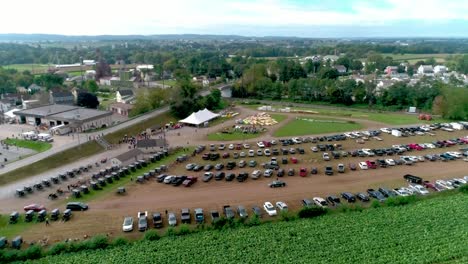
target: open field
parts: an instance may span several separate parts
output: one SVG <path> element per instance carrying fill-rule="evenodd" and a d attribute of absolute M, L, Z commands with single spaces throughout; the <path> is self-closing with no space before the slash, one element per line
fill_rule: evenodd
<path fill-rule="evenodd" d="M 4 174 L 0 175 L 0 186 L 10 182 L 15 181 L 29 177 L 32 175 L 41 173 L 46 171 L 50 169 L 56 168 L 68 163 L 76 160 L 80 158 L 96 154 L 103 150 L 101 146 L 94 141 L 90 141 L 81 145 L 64 151 L 50 156 L 40 161 L 33 163 L 29 165 Z"/>
<path fill-rule="evenodd" d="M 6 69 L 14 69 L 20 72 L 22 72 L 26 70 L 29 71 L 34 74 L 41 73 L 42 73 L 48 70 L 49 69 L 49 65 L 45 64 L 10 64 L 12 65 L 9 65 L 1 66 Z M 52 64 L 51 67 L 54 67 Z"/>
<path fill-rule="evenodd" d="M 272 179 L 261 177 L 257 180 L 248 179 L 245 183 L 212 180 L 207 183 L 201 181 L 203 172 L 187 172 L 184 165 L 188 163 L 207 164 L 224 163 L 231 159 L 215 161 L 203 161 L 200 155 L 190 157 L 188 161 L 170 169 L 169 174 L 178 175 L 191 175 L 199 177 L 199 182 L 189 188 L 181 186 L 176 187 L 151 180 L 143 184 L 127 184 L 127 196 L 102 195 L 97 199 L 89 200 L 90 210 L 82 213 L 76 213 L 71 221 L 67 223 L 53 223 L 54 232 L 48 235 L 52 241 L 62 240 L 66 238 L 99 233 L 107 233 L 113 236 L 123 235 L 132 239 L 141 237 L 141 233 L 135 231 L 127 234 L 122 234 L 120 230 L 122 218 L 126 216 L 135 216 L 137 211 L 146 210 L 150 212 L 162 212 L 166 210 L 175 212 L 180 217 L 180 208 L 203 208 L 207 211 L 215 209 L 220 210 L 223 205 L 230 204 L 231 206 L 244 205 L 250 212 L 250 208 L 255 205 L 259 206 L 265 201 L 285 201 L 291 210 L 297 210 L 300 206 L 300 199 L 339 193 L 345 191 L 356 192 L 383 186 L 390 188 L 408 185 L 401 177 L 405 174 L 412 174 L 421 176 L 428 180 L 432 180 L 466 175 L 466 163 L 460 160 L 445 163 L 439 162 L 425 162 L 416 164 L 412 166 L 396 166 L 389 168 L 380 168 L 376 170 L 364 170 L 350 171 L 330 177 L 323 174 L 323 169 L 326 164 L 336 168 L 338 163 L 348 164 L 358 162 L 370 158 L 348 157 L 326 162 L 321 159 L 321 152 L 313 153 L 309 150 L 312 143 L 300 144 L 306 151 L 306 155 L 280 155 L 279 158 L 296 156 L 299 160 L 298 164 L 280 165 L 286 169 L 292 168 L 296 170 L 296 176 L 290 177 L 286 176 L 281 179 L 287 182 L 287 187 L 278 189 L 270 189 L 267 185 Z M 465 131 L 451 133 L 439 131 L 435 137 L 427 136 L 419 136 L 404 138 L 396 138 L 389 135 L 382 135 L 383 141 L 372 140 L 361 146 L 350 140 L 340 142 L 345 150 L 350 150 L 358 148 L 372 148 L 390 146 L 397 143 L 404 144 L 415 142 L 419 143 L 465 135 Z M 43 238 L 44 234 L 42 229 L 33 227 L 25 231 L 23 235 L 27 240 Z M 297 174 L 300 167 L 305 167 L 309 171 L 311 167 L 318 167 L 319 174 L 300 178 Z M 453 150 L 457 150 L 459 146 L 449 148 L 425 150 L 410 153 L 410 155 L 422 155 L 430 153 L 437 153 Z M 232 172 L 236 174 L 243 171 L 250 173 L 255 169 L 263 169 L 258 165 L 254 168 L 248 167 L 241 169 L 236 167 Z M 266 161 L 270 158 L 264 156 L 243 158 L 247 161 L 256 160 L 258 164 Z M 62 199 L 45 206 L 52 208 L 63 205 Z M 96 225 L 102 218 L 106 221 L 107 225 Z M 225 150 L 232 155 L 233 151 Z"/>
<path fill-rule="evenodd" d="M 411 63 L 414 63 L 421 60 L 423 61 L 430 58 L 434 58 L 437 62 L 444 63 L 447 57 L 449 56 L 453 56 L 460 55 L 460 54 L 437 53 L 438 54 L 401 54 L 385 53 L 380 54 L 384 57 L 388 57 L 386 56 L 392 57 L 394 61 L 399 61 L 404 62 L 402 61 L 407 61 Z M 362 61 L 366 61 L 368 59 L 364 58 L 361 58 Z"/>
<path fill-rule="evenodd" d="M 427 123 L 427 124 L 439 122 L 446 122 L 450 120 L 447 120 L 442 118 L 434 117 L 432 121 L 426 121 L 418 120 L 418 115 L 414 114 L 410 114 L 394 112 L 373 112 L 369 111 L 357 110 L 346 108 L 341 109 L 339 108 L 315 108 L 313 106 L 309 107 L 291 107 L 291 111 L 309 111 L 311 117 L 315 114 L 320 115 L 351 118 L 369 120 L 383 123 L 389 125 L 406 125 L 418 123 Z M 260 105 L 250 105 L 246 106 L 252 109 L 257 109 Z"/>
<path fill-rule="evenodd" d="M 46 142 L 36 141 L 26 140 L 16 139 L 12 139 L 8 138 L 10 139 L 5 139 L 5 142 L 10 145 L 16 146 L 18 147 L 31 149 L 37 152 L 42 152 L 47 150 L 51 148 L 52 144 Z"/>
<path fill-rule="evenodd" d="M 335 119 L 329 119 L 319 118 L 304 116 L 299 116 L 294 120 L 289 122 L 275 131 L 274 136 L 280 137 L 291 136 L 296 136 L 309 135 L 330 133 L 350 131 L 358 130 L 363 127 L 358 123 Z"/>
<path fill-rule="evenodd" d="M 143 263 L 149 260 L 157 262 L 218 263 L 230 262 L 247 263 L 265 263 L 288 262 L 293 258 L 295 263 L 308 263 L 312 260 L 317 263 L 465 263 L 468 258 L 466 247 L 468 240 L 464 223 L 468 222 L 465 206 L 468 202 L 468 194 L 456 194 L 449 196 L 429 199 L 410 205 L 399 207 L 389 207 L 370 209 L 362 211 L 323 216 L 317 218 L 265 224 L 253 227 L 240 227 L 232 229 L 205 231 L 180 237 L 166 237 L 156 241 L 142 241 L 105 250 L 90 251 L 47 257 L 33 263 L 94 263 L 98 260 L 113 263 Z M 311 250 L 311 246 L 319 250 Z"/>
<path fill-rule="evenodd" d="M 164 82 L 163 81 L 158 81 L 156 82 L 162 85 L 164 83 L 165 86 L 166 85 L 173 87 L 177 84 L 177 81 L 175 80 L 164 80 Z"/>

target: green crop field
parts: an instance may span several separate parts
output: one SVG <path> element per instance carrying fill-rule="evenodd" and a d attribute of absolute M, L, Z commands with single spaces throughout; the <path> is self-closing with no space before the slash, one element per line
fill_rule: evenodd
<path fill-rule="evenodd" d="M 327 215 L 316 218 L 274 223 L 268 223 L 253 227 L 242 227 L 217 231 L 204 231 L 180 237 L 165 237 L 157 241 L 140 241 L 128 245 L 116 246 L 106 250 L 85 251 L 45 257 L 31 263 L 198 263 L 376 263 L 465 263 L 468 258 L 468 237 L 466 205 L 468 201 L 468 195 L 460 193 L 448 196 L 441 196 L 404 206 L 375 208 L 362 211 Z"/>
<path fill-rule="evenodd" d="M 358 123 L 348 122 L 344 120 L 333 119 L 329 119 L 317 118 L 313 116 L 299 116 L 298 119 L 291 121 L 275 131 L 274 136 L 280 137 L 289 136 L 297 136 L 318 134 L 351 131 L 361 129 L 362 125 Z"/>
<path fill-rule="evenodd" d="M 50 143 L 38 141 L 34 141 L 17 139 L 12 139 L 8 138 L 10 139 L 5 139 L 5 142 L 10 145 L 16 146 L 18 147 L 31 149 L 37 152 L 42 152 L 47 150 L 51 148 L 52 146 Z"/>
<path fill-rule="evenodd" d="M 15 69 L 20 72 L 22 72 L 26 70 L 29 71 L 34 74 L 40 73 L 44 73 L 45 72 L 49 69 L 49 65 L 43 64 L 10 64 L 12 65 L 9 65 L 1 66 L 6 69 Z M 54 67 L 54 65 L 50 66 L 53 67 Z"/>

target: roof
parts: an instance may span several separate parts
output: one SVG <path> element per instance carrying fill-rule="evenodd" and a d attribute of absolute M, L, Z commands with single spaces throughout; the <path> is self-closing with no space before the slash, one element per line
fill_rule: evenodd
<path fill-rule="evenodd" d="M 86 108 L 77 108 L 70 111 L 67 111 L 55 114 L 50 116 L 50 118 L 58 120 L 65 120 L 84 121 L 88 121 L 106 116 L 108 116 L 112 115 L 112 112 L 108 111 L 104 111 Z"/>
<path fill-rule="evenodd" d="M 55 97 L 73 97 L 73 94 L 69 91 L 51 91 L 52 95 Z"/>
<path fill-rule="evenodd" d="M 161 138 L 157 138 L 159 139 L 146 139 L 138 140 L 137 143 L 137 148 L 144 148 L 161 147 L 165 147 L 166 144 L 165 139 Z"/>
<path fill-rule="evenodd" d="M 339 71 L 342 72 L 346 72 L 346 67 L 343 65 L 335 65 L 334 68 Z"/>
<path fill-rule="evenodd" d="M 129 160 L 131 159 L 138 158 L 138 156 L 143 154 L 143 153 L 140 149 L 136 148 L 121 154 L 113 158 L 119 160 L 120 162 L 124 162 Z"/>
<path fill-rule="evenodd" d="M 55 104 L 50 104 L 52 105 L 41 106 L 24 110 L 16 112 L 15 114 L 18 115 L 30 116 L 41 117 L 51 116 L 52 115 L 80 108 L 76 106 L 65 105 Z"/>
<path fill-rule="evenodd" d="M 129 104 L 121 103 L 122 102 L 118 102 L 110 104 L 110 108 L 118 108 L 124 110 L 129 110 L 133 109 L 133 105 Z"/>
<path fill-rule="evenodd" d="M 125 89 L 117 91 L 119 92 L 121 96 L 133 96 L 133 94 L 134 94 L 132 90 L 128 89 Z"/>
<path fill-rule="evenodd" d="M 199 125 L 210 120 L 215 118 L 219 116 L 219 114 L 216 114 L 212 112 L 205 108 L 205 109 L 195 112 L 194 111 L 191 115 L 184 119 L 179 121 L 179 122 L 184 123 L 195 125 Z"/>

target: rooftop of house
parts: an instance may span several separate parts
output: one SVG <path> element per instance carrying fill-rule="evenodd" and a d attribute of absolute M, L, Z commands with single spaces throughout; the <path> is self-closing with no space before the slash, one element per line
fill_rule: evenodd
<path fill-rule="evenodd" d="M 143 153 L 140 149 L 136 148 L 129 151 L 123 153 L 113 158 L 118 160 L 121 162 L 125 162 L 130 160 L 131 159 L 138 159 L 138 156 L 142 155 Z"/>
<path fill-rule="evenodd" d="M 133 94 L 134 94 L 132 90 L 128 89 L 123 89 L 118 91 L 121 96 L 133 96 Z"/>
<path fill-rule="evenodd" d="M 129 104 L 122 103 L 118 102 L 110 104 L 110 107 L 113 108 L 118 108 L 124 110 L 128 110 L 126 111 L 133 109 L 133 105 Z"/>
<path fill-rule="evenodd" d="M 94 109 L 84 108 L 77 108 L 70 111 L 66 111 L 55 114 L 50 116 L 50 118 L 62 120 L 68 120 L 85 121 L 102 117 L 112 115 L 112 112 L 108 111 L 103 111 Z"/>
<path fill-rule="evenodd" d="M 65 105 L 55 104 L 50 104 L 52 105 L 48 105 L 36 107 L 16 112 L 15 114 L 20 115 L 40 116 L 44 117 L 56 114 L 67 111 L 71 111 L 72 110 L 80 108 L 76 106 Z"/>

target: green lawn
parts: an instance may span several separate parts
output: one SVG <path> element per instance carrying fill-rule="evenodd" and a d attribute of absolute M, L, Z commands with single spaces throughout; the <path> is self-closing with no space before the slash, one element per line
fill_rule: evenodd
<path fill-rule="evenodd" d="M 25 222 L 24 219 L 24 212 L 22 211 L 17 211 L 20 215 L 18 222 L 14 224 L 10 224 L 9 221 L 9 215 L 1 215 L 0 218 L 0 236 L 4 236 L 8 238 L 10 241 L 16 236 L 21 233 L 30 228 L 37 223 L 35 219 L 31 222 Z"/>
<path fill-rule="evenodd" d="M 31 164 L 3 174 L 0 174 L 0 185 L 4 185 L 8 183 L 13 181 L 17 181 L 21 179 L 29 177 L 33 174 L 39 174 L 44 172 L 64 165 L 68 163 L 73 162 L 81 158 L 90 156 L 98 153 L 103 151 L 102 147 L 94 141 L 90 141 L 78 146 L 74 147 L 56 154 L 55 154 L 37 162 Z"/>
<path fill-rule="evenodd" d="M 177 81 L 175 80 L 164 80 L 164 82 L 163 81 L 158 81 L 156 82 L 162 85 L 164 83 L 165 86 L 166 85 L 173 87 L 176 85 Z"/>
<path fill-rule="evenodd" d="M 51 148 L 52 144 L 46 142 L 36 141 L 17 139 L 4 139 L 7 144 L 23 148 L 25 148 L 33 150 L 37 152 L 42 152 L 47 150 Z"/>
<path fill-rule="evenodd" d="M 20 72 L 27 70 L 34 74 L 42 73 L 46 72 L 49 68 L 49 65 L 45 64 L 13 64 L 9 65 L 6 65 L 1 67 L 8 69 L 15 69 Z M 51 67 L 54 67 L 54 65 L 51 65 Z"/>
<path fill-rule="evenodd" d="M 294 120 L 286 124 L 275 131 L 274 136 L 280 137 L 289 136 L 297 136 L 319 134 L 350 131 L 362 129 L 362 125 L 358 123 L 352 123 L 342 120 L 332 119 L 328 119 L 316 118 L 312 116 L 300 116 L 299 119 Z"/>

